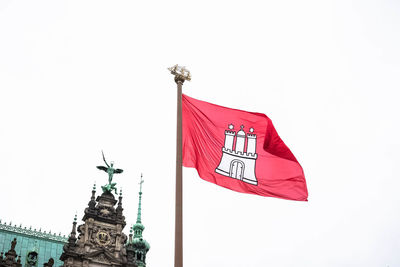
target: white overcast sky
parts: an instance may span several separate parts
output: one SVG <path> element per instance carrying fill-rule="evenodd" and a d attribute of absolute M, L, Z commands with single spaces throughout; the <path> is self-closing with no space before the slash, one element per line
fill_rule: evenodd
<path fill-rule="evenodd" d="M 278 267 L 305 266 L 400 266 L 400 177 L 398 172 L 400 144 L 399 108 L 400 70 L 400 1 L 371 1 L 207 1 L 16 1 L 0 0 L 0 165 L 1 169 L 0 218 L 14 223 L 69 234 L 75 211 L 80 219 L 89 199 L 92 185 L 96 180 L 98 187 L 107 182 L 107 175 L 94 168 L 102 163 L 101 150 L 125 172 L 115 178 L 123 190 L 125 215 L 129 226 L 136 220 L 139 173 L 144 172 L 143 222 L 146 227 L 144 237 L 152 244 L 148 256 L 148 266 L 173 266 L 175 173 L 176 85 L 166 68 L 178 62 L 192 71 L 193 81 L 184 84 L 184 94 L 224 106 L 265 113 L 272 119 L 279 134 L 303 166 L 309 190 L 309 202 L 297 202 L 237 193 L 201 180 L 194 169 L 184 169 L 184 265 L 188 267 L 221 266 L 271 266 Z"/>

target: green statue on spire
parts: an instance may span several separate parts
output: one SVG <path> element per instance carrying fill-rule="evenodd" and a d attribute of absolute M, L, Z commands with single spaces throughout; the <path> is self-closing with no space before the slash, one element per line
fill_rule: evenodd
<path fill-rule="evenodd" d="M 116 183 L 112 183 L 113 175 L 116 174 L 122 173 L 124 171 L 121 169 L 116 169 L 113 167 L 114 163 L 115 162 L 111 161 L 110 164 L 108 164 L 105 158 L 103 151 L 102 152 L 103 160 L 107 167 L 101 166 L 97 166 L 98 169 L 107 172 L 109 177 L 108 182 L 108 184 L 104 186 L 101 186 L 103 192 L 110 192 L 114 190 L 115 192 L 116 195 L 117 193 Z"/>

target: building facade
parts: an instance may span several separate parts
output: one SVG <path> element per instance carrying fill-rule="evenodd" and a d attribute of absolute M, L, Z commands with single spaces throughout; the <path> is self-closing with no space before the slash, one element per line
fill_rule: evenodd
<path fill-rule="evenodd" d="M 144 226 L 141 220 L 142 182 L 141 180 L 139 196 L 139 203 L 136 223 L 130 230 L 129 238 L 123 231 L 126 224 L 122 206 L 122 191 L 119 195 L 117 200 L 112 192 L 106 188 L 101 195 L 96 197 L 96 189 L 94 185 L 90 201 L 84 211 L 82 222 L 79 226 L 75 215 L 71 232 L 68 237 L 53 233 L 14 225 L 0 222 L 0 267 L 50 267 L 54 266 L 73 267 L 146 267 L 146 255 L 150 248 L 149 243 L 143 239 Z"/>
<path fill-rule="evenodd" d="M 56 266 L 61 266 L 63 262 L 59 259 L 62 253 L 62 249 L 68 238 L 59 234 L 58 234 L 30 228 L 14 225 L 10 223 L 2 222 L 0 219 L 0 251 L 4 255 L 11 249 L 14 238 L 16 239 L 16 242 L 14 250 L 20 258 L 21 265 L 25 267 L 32 266 L 43 266 L 51 258 L 53 258 Z"/>
<path fill-rule="evenodd" d="M 123 230 L 126 224 L 123 214 L 122 199 L 122 191 L 119 195 L 118 200 L 116 200 L 111 190 L 103 187 L 103 193 L 96 198 L 96 191 L 95 186 L 92 191 L 92 195 L 87 207 L 82 218 L 83 224 L 77 226 L 76 216 L 73 225 L 72 230 L 67 242 L 63 248 L 63 252 L 60 258 L 63 262 L 63 267 L 146 267 L 146 255 L 150 247 L 148 243 L 143 239 L 142 234 L 144 227 L 141 223 L 141 188 L 139 194 L 139 201 L 138 218 L 136 223 L 131 230 L 129 237 L 124 234 Z M 132 235 L 132 231 L 135 231 L 135 236 Z"/>

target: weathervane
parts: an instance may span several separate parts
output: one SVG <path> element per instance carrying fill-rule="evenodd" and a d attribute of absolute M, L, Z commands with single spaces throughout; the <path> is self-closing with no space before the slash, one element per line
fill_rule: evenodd
<path fill-rule="evenodd" d="M 98 169 L 107 172 L 109 177 L 108 182 L 108 184 L 104 186 L 101 186 L 103 192 L 110 192 L 114 190 L 115 190 L 115 194 L 117 194 L 117 188 L 115 187 L 116 183 L 112 183 L 113 175 L 116 174 L 122 173 L 124 171 L 121 169 L 116 169 L 113 167 L 114 163 L 115 162 L 111 161 L 110 164 L 108 164 L 105 158 L 103 151 L 102 152 L 103 160 L 107 167 L 101 166 L 97 166 Z"/>
<path fill-rule="evenodd" d="M 141 172 L 141 176 L 140 179 L 141 179 L 139 183 L 140 185 L 140 193 L 142 190 L 142 185 L 144 182 L 143 178 L 143 174 Z"/>

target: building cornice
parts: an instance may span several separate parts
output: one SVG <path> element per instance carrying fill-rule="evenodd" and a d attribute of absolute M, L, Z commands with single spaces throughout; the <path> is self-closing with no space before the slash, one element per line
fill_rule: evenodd
<path fill-rule="evenodd" d="M 7 224 L 6 222 L 2 223 L 1 224 L 1 219 L 0 222 L 0 230 L 16 233 L 28 236 L 29 237 L 39 238 L 47 240 L 51 240 L 66 243 L 68 239 L 65 235 L 61 235 L 61 233 L 58 234 L 49 232 L 47 233 L 46 231 L 42 232 L 41 230 L 38 231 L 35 229 L 32 230 L 31 227 L 29 229 L 25 227 L 15 225 L 11 225 L 11 223 Z"/>

